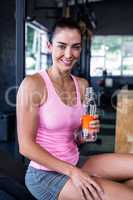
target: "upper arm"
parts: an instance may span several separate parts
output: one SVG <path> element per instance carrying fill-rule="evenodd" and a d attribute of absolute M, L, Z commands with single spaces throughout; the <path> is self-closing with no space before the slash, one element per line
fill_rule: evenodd
<path fill-rule="evenodd" d="M 30 142 L 35 142 L 36 132 L 37 132 L 38 116 L 38 109 L 41 103 L 42 103 L 42 98 L 44 102 L 45 100 L 46 94 L 43 89 L 41 81 L 40 82 L 39 77 L 35 76 L 29 76 L 24 79 L 19 88 L 17 95 L 17 126 L 18 138 L 19 146 L 21 149 L 22 147 Z"/>

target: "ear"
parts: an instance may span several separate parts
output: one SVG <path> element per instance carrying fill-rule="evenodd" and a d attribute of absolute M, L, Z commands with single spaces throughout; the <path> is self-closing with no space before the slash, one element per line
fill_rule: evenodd
<path fill-rule="evenodd" d="M 52 51 L 52 43 L 48 41 L 47 44 L 48 52 L 51 53 Z"/>

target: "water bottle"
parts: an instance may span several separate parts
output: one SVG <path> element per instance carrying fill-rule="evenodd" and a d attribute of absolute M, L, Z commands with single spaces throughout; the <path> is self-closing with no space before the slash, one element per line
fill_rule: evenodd
<path fill-rule="evenodd" d="M 87 87 L 86 89 L 85 96 L 84 100 L 83 105 L 84 112 L 82 117 L 81 119 L 82 127 L 81 136 L 80 140 L 84 142 L 95 142 L 97 138 L 97 133 L 94 133 L 89 126 L 89 123 L 93 120 L 95 120 L 95 116 L 97 113 L 96 97 L 95 94 L 93 87 Z"/>

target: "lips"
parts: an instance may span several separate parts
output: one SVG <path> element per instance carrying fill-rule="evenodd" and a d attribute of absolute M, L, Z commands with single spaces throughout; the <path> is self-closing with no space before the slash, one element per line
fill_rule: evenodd
<path fill-rule="evenodd" d="M 62 60 L 62 61 L 65 65 L 70 66 L 72 64 L 72 60 Z"/>

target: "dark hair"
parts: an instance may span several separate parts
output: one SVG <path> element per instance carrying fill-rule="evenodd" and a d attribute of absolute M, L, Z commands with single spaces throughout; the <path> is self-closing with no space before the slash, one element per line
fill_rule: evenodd
<path fill-rule="evenodd" d="M 58 20 L 56 22 L 53 26 L 52 29 L 52 31 L 49 36 L 49 41 L 52 42 L 53 37 L 55 33 L 58 28 L 62 28 L 77 29 L 78 30 L 81 36 L 82 39 L 82 32 L 80 27 L 76 21 L 70 17 L 63 17 Z"/>

